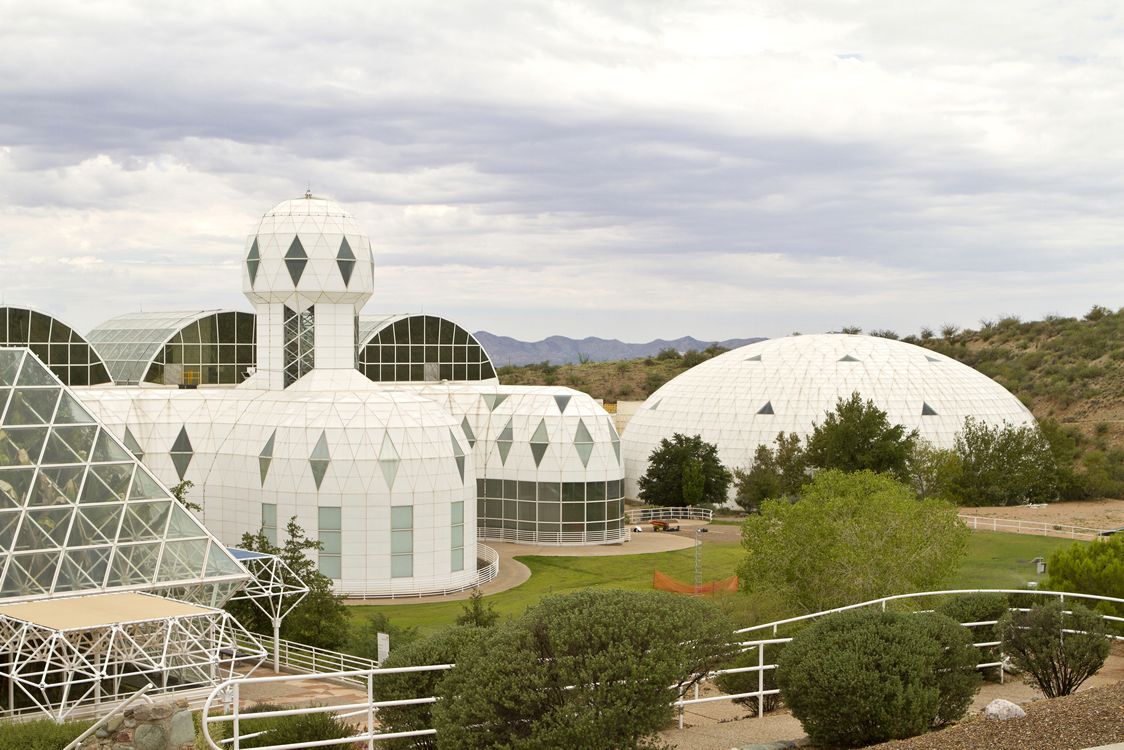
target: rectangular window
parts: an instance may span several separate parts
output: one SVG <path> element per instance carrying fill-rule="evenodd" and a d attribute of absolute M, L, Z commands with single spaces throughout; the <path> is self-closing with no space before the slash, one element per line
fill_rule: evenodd
<path fill-rule="evenodd" d="M 264 535 L 275 548 L 277 545 L 277 504 L 271 504 L 263 503 L 261 511 L 262 517 L 261 528 Z"/>
<path fill-rule="evenodd" d="M 462 500 L 451 504 L 451 573 L 464 570 L 464 504 Z"/>
<path fill-rule="evenodd" d="M 341 507 L 319 507 L 318 512 L 318 539 L 324 546 L 319 555 L 319 571 L 324 575 L 330 578 L 337 579 L 341 578 L 342 528 Z"/>
<path fill-rule="evenodd" d="M 413 577 L 412 559 L 413 543 L 413 506 L 408 506 L 391 507 L 391 578 Z"/>

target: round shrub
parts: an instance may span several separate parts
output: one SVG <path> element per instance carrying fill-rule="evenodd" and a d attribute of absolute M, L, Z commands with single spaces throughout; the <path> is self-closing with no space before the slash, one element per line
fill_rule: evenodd
<path fill-rule="evenodd" d="M 975 671 L 979 653 L 971 643 L 971 633 L 941 614 L 906 614 L 868 610 L 856 610 L 829 615 L 796 636 L 779 657 L 777 677 L 783 699 L 815 744 L 857 746 L 911 737 L 962 717 L 979 686 L 979 676 Z"/>
<path fill-rule="evenodd" d="M 1056 600 L 1025 611 L 1009 611 L 999 623 L 1003 649 L 1011 658 L 1016 667 L 1028 673 L 1031 682 L 1037 686 L 1048 699 L 1071 694 L 1089 677 L 1097 673 L 1107 658 L 1111 644 L 1107 637 L 1103 617 L 1076 603 L 1065 605 Z"/>
<path fill-rule="evenodd" d="M 940 604 L 935 610 L 939 613 L 945 615 L 959 623 L 968 623 L 1000 620 L 1008 611 L 1010 604 L 1006 594 L 985 592 L 974 592 L 952 596 Z M 977 643 L 1000 641 L 998 624 L 987 626 L 977 626 L 969 629 L 972 633 L 973 641 Z M 981 647 L 981 663 L 996 662 L 1002 660 L 1000 646 Z M 999 668 L 991 667 L 983 671 L 988 680 L 997 677 Z"/>

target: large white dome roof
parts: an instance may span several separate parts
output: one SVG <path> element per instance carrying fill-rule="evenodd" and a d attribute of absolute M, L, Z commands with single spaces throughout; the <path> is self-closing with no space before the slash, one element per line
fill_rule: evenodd
<path fill-rule="evenodd" d="M 674 434 L 699 435 L 718 446 L 722 460 L 728 468 L 749 467 L 758 444 L 771 444 L 779 431 L 808 435 L 838 401 L 856 391 L 886 412 L 890 421 L 919 431 L 921 437 L 942 448 L 952 447 L 967 415 L 995 425 L 1033 423 L 1034 417 L 1018 399 L 993 380 L 956 360 L 914 345 L 878 337 L 828 334 L 781 338 L 759 342 L 718 356 L 684 372 L 651 395 L 630 421 L 621 437 L 628 496 L 636 497 L 636 480 L 646 472 L 648 456 L 661 440 Z"/>

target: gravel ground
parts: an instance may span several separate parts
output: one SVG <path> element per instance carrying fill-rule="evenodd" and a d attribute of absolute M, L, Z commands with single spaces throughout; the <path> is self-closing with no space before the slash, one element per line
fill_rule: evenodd
<path fill-rule="evenodd" d="M 1002 721 L 979 718 L 939 731 L 906 740 L 872 746 L 869 750 L 1007 750 L 1080 750 L 1124 741 L 1124 682 L 1090 689 L 1064 698 L 1037 701 L 1023 706 L 1027 717 Z"/>

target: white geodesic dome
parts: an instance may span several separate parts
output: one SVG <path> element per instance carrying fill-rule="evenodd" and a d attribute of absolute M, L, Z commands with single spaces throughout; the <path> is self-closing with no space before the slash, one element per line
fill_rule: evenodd
<path fill-rule="evenodd" d="M 890 423 L 901 423 L 938 447 L 951 448 L 968 415 L 993 425 L 1034 423 L 1033 414 L 1014 396 L 993 380 L 956 360 L 918 346 L 879 337 L 833 334 L 785 337 L 759 342 L 718 356 L 684 372 L 651 395 L 632 418 L 621 436 L 627 496 L 636 497 L 638 479 L 646 472 L 648 456 L 661 440 L 674 434 L 699 435 L 718 446 L 722 461 L 728 468 L 749 467 L 758 444 L 771 444 L 779 431 L 807 435 L 840 398 L 847 398 L 855 391 L 887 412 Z"/>

